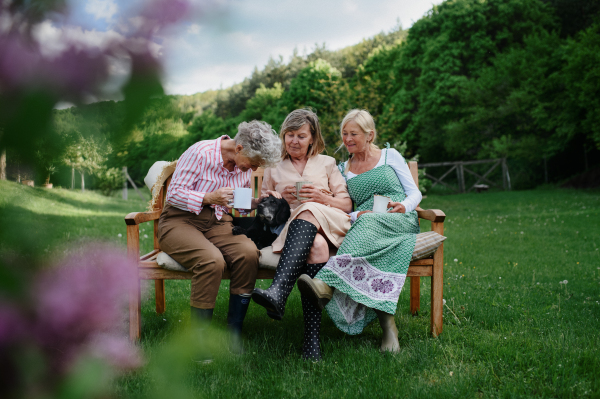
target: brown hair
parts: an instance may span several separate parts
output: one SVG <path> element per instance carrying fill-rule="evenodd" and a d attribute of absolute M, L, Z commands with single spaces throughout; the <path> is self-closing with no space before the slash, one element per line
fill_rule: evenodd
<path fill-rule="evenodd" d="M 315 112 L 309 109 L 297 109 L 288 114 L 281 127 L 280 136 L 282 143 L 282 159 L 286 159 L 289 155 L 286 150 L 285 145 L 285 134 L 291 131 L 295 131 L 301 128 L 304 124 L 309 124 L 310 130 L 313 140 L 313 142 L 308 151 L 308 158 L 310 158 L 321 153 L 325 148 L 325 144 L 322 135 L 318 118 Z"/>

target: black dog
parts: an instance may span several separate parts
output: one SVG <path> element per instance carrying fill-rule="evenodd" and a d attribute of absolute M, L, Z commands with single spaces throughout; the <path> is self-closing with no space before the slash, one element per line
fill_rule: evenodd
<path fill-rule="evenodd" d="M 270 246 L 277 237 L 277 234 L 271 232 L 270 227 L 277 227 L 287 222 L 291 214 L 290 207 L 285 199 L 278 199 L 273 196 L 268 196 L 261 200 L 257 207 L 256 216 L 253 223 L 247 230 L 239 226 L 234 226 L 232 232 L 235 235 L 245 234 L 255 243 L 258 249 Z"/>

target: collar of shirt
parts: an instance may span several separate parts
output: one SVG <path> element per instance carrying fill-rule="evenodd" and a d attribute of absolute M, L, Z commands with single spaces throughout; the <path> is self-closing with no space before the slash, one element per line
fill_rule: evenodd
<path fill-rule="evenodd" d="M 221 141 L 224 140 L 233 140 L 227 135 L 223 135 L 216 140 L 215 141 L 215 154 L 218 154 L 218 159 L 221 159 L 217 163 L 226 173 L 231 174 L 244 173 L 236 166 L 238 165 L 234 165 L 234 169 L 233 171 L 229 171 L 228 169 L 224 167 L 224 161 L 221 149 Z"/>

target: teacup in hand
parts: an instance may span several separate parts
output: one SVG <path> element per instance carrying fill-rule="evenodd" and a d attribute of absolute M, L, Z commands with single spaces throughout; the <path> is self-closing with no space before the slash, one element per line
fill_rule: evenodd
<path fill-rule="evenodd" d="M 391 198 L 386 196 L 376 195 L 374 195 L 374 197 L 373 212 L 378 213 L 386 213 L 387 211 L 388 205 L 391 200 Z"/>
<path fill-rule="evenodd" d="M 234 194 L 233 207 L 237 209 L 251 209 L 252 192 L 252 188 L 234 188 Z"/>
<path fill-rule="evenodd" d="M 308 181 L 299 181 L 295 183 L 296 189 L 296 194 L 292 194 L 299 201 L 301 201 L 309 199 L 308 197 L 304 197 L 299 195 L 300 192 L 303 186 L 308 184 L 312 184 L 312 182 Z"/>

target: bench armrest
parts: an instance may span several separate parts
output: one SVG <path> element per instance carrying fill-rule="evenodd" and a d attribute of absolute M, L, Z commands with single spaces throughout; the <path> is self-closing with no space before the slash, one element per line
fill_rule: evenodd
<path fill-rule="evenodd" d="M 125 217 L 125 221 L 127 225 L 138 225 L 145 222 L 156 220 L 158 220 L 161 214 L 160 210 L 156 211 L 146 212 L 136 212 L 130 213 Z"/>
<path fill-rule="evenodd" d="M 444 212 L 440 210 L 435 209 L 425 210 L 417 206 L 416 210 L 419 218 L 429 220 L 436 223 L 444 222 L 446 216 Z"/>

